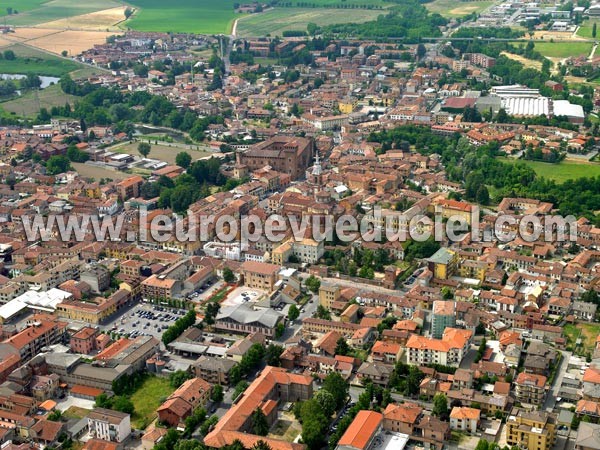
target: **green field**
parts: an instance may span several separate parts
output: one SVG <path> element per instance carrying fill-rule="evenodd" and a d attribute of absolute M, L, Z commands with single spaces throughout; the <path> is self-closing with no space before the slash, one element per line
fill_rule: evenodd
<path fill-rule="evenodd" d="M 21 13 L 35 9 L 39 7 L 48 0 L 8 0 L 4 1 L 0 7 L 0 16 L 4 16 L 8 15 L 7 8 L 11 8 L 19 13 Z"/>
<path fill-rule="evenodd" d="M 576 349 L 576 353 L 584 355 L 589 352 L 593 353 L 596 343 L 596 339 L 600 332 L 600 324 L 594 323 L 579 323 L 575 324 L 566 324 L 563 328 L 567 341 L 568 347 L 575 349 L 574 346 L 578 338 L 581 339 L 581 345 Z"/>
<path fill-rule="evenodd" d="M 585 55 L 585 56 L 589 55 L 593 46 L 592 43 L 572 41 L 566 42 L 539 42 L 535 41 L 535 50 L 539 51 L 544 56 L 552 58 L 565 58 L 573 56 L 575 57 Z"/>
<path fill-rule="evenodd" d="M 385 13 L 385 11 L 379 10 L 357 9 L 331 9 L 313 8 L 309 9 L 295 8 L 277 8 L 258 14 L 248 15 L 240 19 L 237 26 L 237 36 L 244 37 L 251 37 L 264 36 L 268 34 L 272 36 L 281 35 L 283 31 L 290 30 L 297 30 L 306 31 L 306 25 L 311 22 L 321 26 L 342 23 L 359 23 L 374 20 L 380 15 Z"/>
<path fill-rule="evenodd" d="M 434 2 L 424 3 L 424 5 L 430 12 L 437 13 L 446 17 L 460 17 L 474 12 L 479 13 L 493 5 L 496 2 L 487 0 L 481 1 L 475 1 L 463 2 L 455 0 L 434 0 Z"/>
<path fill-rule="evenodd" d="M 41 108 L 45 108 L 49 110 L 54 106 L 63 106 L 67 103 L 73 105 L 77 97 L 65 94 L 58 85 L 54 85 L 35 93 L 30 91 L 18 98 L 4 103 L 0 103 L 0 108 L 6 112 L 13 113 L 19 116 L 37 116 Z"/>
<path fill-rule="evenodd" d="M 588 20 L 583 22 L 577 32 L 577 36 L 583 37 L 584 38 L 593 39 L 592 33 L 593 29 L 593 24 L 596 23 L 597 25 L 597 36 L 600 36 L 600 22 L 592 20 Z"/>
<path fill-rule="evenodd" d="M 2 49 L 5 50 L 13 50 L 16 56 L 15 60 L 0 59 L 0 73 L 13 74 L 21 74 L 34 73 L 38 75 L 43 75 L 59 77 L 83 67 L 82 65 L 74 61 L 56 56 L 52 56 L 46 53 L 18 44 Z"/>
<path fill-rule="evenodd" d="M 569 179 L 575 179 L 585 177 L 591 177 L 600 176 L 600 164 L 594 163 L 581 163 L 569 161 L 564 161 L 558 164 L 547 163 L 538 161 L 518 160 L 503 157 L 499 159 L 507 163 L 522 163 L 528 165 L 536 172 L 538 176 L 544 177 L 555 181 L 561 183 Z"/>
<path fill-rule="evenodd" d="M 301 0 L 289 0 L 282 3 L 289 4 L 295 8 L 300 8 L 309 3 L 321 7 L 338 7 L 336 6 L 351 7 L 354 5 L 363 9 L 367 9 L 371 7 L 380 7 L 382 8 L 392 6 L 395 2 L 382 0 L 313 0 L 309 2 Z"/>
<path fill-rule="evenodd" d="M 142 429 L 151 423 L 157 416 L 156 410 L 174 390 L 171 386 L 168 378 L 161 378 L 153 376 L 147 378 L 139 389 L 131 395 L 131 400 L 134 405 L 135 411 L 132 417 L 132 427 Z"/>
<path fill-rule="evenodd" d="M 115 7 L 122 5 L 122 2 L 115 0 L 87 0 L 83 1 L 77 0 L 18 0 L 16 3 L 24 2 L 32 7 L 29 11 L 5 17 L 7 24 L 18 25 L 34 25 L 46 22 L 75 16 Z M 4 14 L 6 9 L 1 7 Z M 17 9 L 22 10 L 18 6 Z M 1 2 L 5 4 L 8 2 Z"/>
<path fill-rule="evenodd" d="M 203 33 L 210 34 L 230 34 L 235 17 L 242 17 L 235 13 L 233 8 L 234 0 L 180 0 L 169 2 L 162 0 L 130 0 L 129 3 L 141 9 L 126 23 L 127 27 L 142 31 Z"/>

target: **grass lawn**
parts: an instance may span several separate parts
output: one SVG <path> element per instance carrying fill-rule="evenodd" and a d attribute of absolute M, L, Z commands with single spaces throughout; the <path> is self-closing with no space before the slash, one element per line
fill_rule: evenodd
<path fill-rule="evenodd" d="M 13 60 L 0 59 L 0 73 L 13 74 L 21 74 L 34 73 L 38 75 L 43 75 L 59 77 L 67 73 L 80 69 L 82 65 L 74 61 L 52 56 L 40 51 L 22 45 L 16 44 L 5 49 L 14 51 L 17 59 Z"/>
<path fill-rule="evenodd" d="M 268 34 L 274 36 L 281 35 L 283 31 L 291 30 L 306 31 L 307 24 L 311 22 L 321 26 L 342 23 L 360 23 L 374 20 L 386 11 L 382 10 L 354 9 L 304 8 L 275 8 L 263 13 L 244 16 L 238 21 L 237 30 L 237 35 L 242 37 L 255 36 L 264 36 Z"/>
<path fill-rule="evenodd" d="M 539 51 L 544 57 L 565 58 L 573 56 L 589 55 L 593 46 L 591 43 L 571 41 L 569 42 L 535 42 L 535 50 Z"/>
<path fill-rule="evenodd" d="M 575 179 L 585 177 L 594 177 L 600 175 L 600 164 L 592 163 L 580 163 L 569 161 L 564 161 L 558 164 L 547 163 L 538 161 L 518 160 L 503 157 L 499 158 L 504 162 L 513 164 L 518 163 L 522 163 L 527 165 L 534 169 L 538 176 L 541 176 L 555 181 L 561 183 L 569 179 Z"/>
<path fill-rule="evenodd" d="M 13 7 L 20 11 L 26 9 L 19 6 L 22 2 L 28 5 L 28 11 L 23 12 L 16 15 L 6 16 L 6 23 L 14 25 L 34 25 L 55 20 L 62 19 L 120 6 L 123 3 L 113 0 L 87 0 L 83 1 L 77 0 L 9 0 L 2 5 L 10 6 L 11 1 L 15 3 Z M 2 14 L 7 11 L 2 6 Z"/>
<path fill-rule="evenodd" d="M 148 157 L 162 160 L 170 164 L 175 164 L 176 155 L 181 152 L 185 151 L 191 155 L 193 160 L 212 155 L 213 153 L 195 150 L 191 150 L 184 148 L 162 144 L 154 144 L 151 140 L 151 150 Z M 109 148 L 110 151 L 121 153 L 127 153 L 132 155 L 139 156 L 138 148 L 138 142 L 134 142 L 130 144 L 121 145 Z"/>
<path fill-rule="evenodd" d="M 131 400 L 135 407 L 135 411 L 132 417 L 132 426 L 141 429 L 146 428 L 157 416 L 156 410 L 169 395 L 174 391 L 169 382 L 168 378 L 163 378 L 152 376 L 147 378 L 139 389 L 131 395 Z"/>
<path fill-rule="evenodd" d="M 596 323 L 588 323 L 582 322 L 575 324 L 567 324 L 563 327 L 564 333 L 567 337 L 568 345 L 573 346 L 577 339 L 581 339 L 581 345 L 583 349 L 583 354 L 594 351 L 597 336 L 600 334 L 600 324 Z"/>
<path fill-rule="evenodd" d="M 54 85 L 35 93 L 31 91 L 18 98 L 0 104 L 0 107 L 5 111 L 21 116 L 36 116 L 42 108 L 50 109 L 54 106 L 63 106 L 67 103 L 73 105 L 77 97 L 65 94 L 62 90 L 59 85 Z"/>
<path fill-rule="evenodd" d="M 130 20 L 126 22 L 126 26 L 141 31 L 205 33 L 209 34 L 230 33 L 235 18 L 242 16 L 236 14 L 233 8 L 234 0 L 180 0 L 169 2 L 162 0 L 130 0 L 129 3 L 134 6 L 140 8 Z"/>
<path fill-rule="evenodd" d="M 433 2 L 425 3 L 424 5 L 430 12 L 439 14 L 446 17 L 460 17 L 474 12 L 478 13 L 490 7 L 496 2 L 487 0 L 479 1 L 462 2 L 455 0 L 434 0 Z"/>
<path fill-rule="evenodd" d="M 75 406 L 71 406 L 66 410 L 62 413 L 62 417 L 64 417 L 68 419 L 80 419 L 86 416 L 90 411 L 90 410 L 83 408 Z"/>
<path fill-rule="evenodd" d="M 577 32 L 577 36 L 583 37 L 584 38 L 593 39 L 592 33 L 593 29 L 593 24 L 596 23 L 597 25 L 597 36 L 600 36 L 600 24 L 598 21 L 589 20 L 585 21 L 584 21 L 580 27 Z"/>

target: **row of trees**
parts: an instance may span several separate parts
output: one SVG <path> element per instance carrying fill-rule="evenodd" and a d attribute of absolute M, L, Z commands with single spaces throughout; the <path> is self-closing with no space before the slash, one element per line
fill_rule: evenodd
<path fill-rule="evenodd" d="M 193 309 L 189 311 L 183 316 L 179 318 L 171 325 L 165 331 L 162 336 L 162 341 L 164 344 L 166 346 L 173 341 L 178 337 L 187 329 L 195 324 L 196 320 L 196 313 Z"/>

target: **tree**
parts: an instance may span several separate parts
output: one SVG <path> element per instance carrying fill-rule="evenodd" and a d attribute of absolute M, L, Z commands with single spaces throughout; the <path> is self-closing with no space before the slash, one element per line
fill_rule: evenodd
<path fill-rule="evenodd" d="M 63 413 L 59 410 L 54 410 L 47 416 L 47 420 L 52 421 L 60 421 L 62 414 Z"/>
<path fill-rule="evenodd" d="M 323 305 L 318 305 L 317 308 L 316 313 L 316 317 L 322 319 L 327 320 L 331 320 L 331 315 L 330 311 L 326 309 Z"/>
<path fill-rule="evenodd" d="M 265 359 L 267 365 L 272 366 L 279 367 L 281 364 L 280 357 L 284 350 L 282 346 L 274 344 L 270 344 L 265 351 Z"/>
<path fill-rule="evenodd" d="M 323 383 L 322 388 L 332 394 L 335 400 L 336 406 L 336 410 L 340 408 L 345 404 L 349 389 L 348 383 L 344 380 L 340 374 L 336 372 L 331 372 L 325 379 Z"/>
<path fill-rule="evenodd" d="M 176 155 L 176 160 L 175 160 L 177 165 L 185 169 L 186 169 L 190 166 L 192 159 L 192 158 L 189 153 L 185 152 L 181 152 Z"/>
<path fill-rule="evenodd" d="M 318 293 L 321 284 L 320 280 L 313 275 L 311 275 L 305 280 L 305 284 L 308 289 L 314 293 Z"/>
<path fill-rule="evenodd" d="M 272 450 L 269 444 L 262 440 L 260 440 L 256 442 L 251 449 L 252 450 Z"/>
<path fill-rule="evenodd" d="M 266 436 L 269 431 L 269 427 L 266 416 L 260 408 L 256 408 L 251 417 L 252 423 L 252 429 L 254 434 L 261 436 Z"/>
<path fill-rule="evenodd" d="M 3 54 L 5 60 L 15 60 L 16 58 L 14 51 L 10 50 L 5 50 Z"/>
<path fill-rule="evenodd" d="M 597 32 L 597 25 L 595 21 L 592 28 L 592 37 L 595 38 L 596 38 Z"/>
<path fill-rule="evenodd" d="M 336 344 L 335 353 L 337 355 L 345 356 L 349 354 L 351 349 L 343 336 L 342 336 L 337 340 Z"/>
<path fill-rule="evenodd" d="M 298 308 L 295 304 L 293 304 L 289 307 L 288 312 L 288 318 L 290 321 L 294 321 L 295 320 L 299 317 L 300 313 L 299 309 Z"/>
<path fill-rule="evenodd" d="M 172 388 L 177 389 L 187 380 L 192 378 L 192 376 L 189 372 L 182 370 L 178 370 L 169 375 L 169 381 Z"/>
<path fill-rule="evenodd" d="M 321 389 L 315 393 L 313 398 L 318 402 L 322 409 L 324 414 L 329 418 L 335 411 L 336 407 L 336 403 L 335 399 L 332 394 L 328 390 Z"/>
<path fill-rule="evenodd" d="M 61 53 L 61 54 L 63 57 L 67 57 L 68 56 L 68 52 L 67 50 L 63 50 Z"/>
<path fill-rule="evenodd" d="M 448 408 L 447 399 L 444 393 L 439 393 L 434 396 L 432 414 L 438 417 L 444 421 L 448 416 Z"/>
<path fill-rule="evenodd" d="M 229 267 L 225 267 L 223 270 L 223 280 L 227 283 L 233 283 L 235 280 L 235 276 L 233 272 Z"/>
<path fill-rule="evenodd" d="M 310 22 L 307 25 L 307 33 L 308 31 L 309 35 L 314 36 L 318 30 L 318 25 L 314 23 Z"/>
<path fill-rule="evenodd" d="M 426 54 L 426 49 L 424 45 L 425 44 L 420 43 L 417 47 L 417 51 L 416 53 L 417 57 L 419 60 L 423 58 Z"/>
<path fill-rule="evenodd" d="M 219 384 L 215 384 L 212 388 L 211 395 L 211 400 L 215 403 L 219 403 L 223 401 L 224 395 L 223 387 Z"/>
<path fill-rule="evenodd" d="M 133 10 L 129 7 L 127 7 L 124 11 L 124 15 L 126 19 L 129 19 L 133 13 Z"/>
<path fill-rule="evenodd" d="M 490 199 L 488 190 L 486 186 L 485 185 L 481 185 L 477 191 L 476 196 L 476 200 L 479 204 L 486 205 L 489 203 Z"/>
<path fill-rule="evenodd" d="M 129 414 L 134 414 L 134 406 L 132 402 L 127 397 L 123 396 L 118 396 L 113 399 L 112 405 L 112 409 L 121 412 Z"/>
<path fill-rule="evenodd" d="M 151 147 L 149 143 L 144 142 L 140 142 L 138 145 L 138 152 L 145 158 L 147 157 L 151 150 Z"/>
<path fill-rule="evenodd" d="M 54 155 L 49 158 L 46 163 L 46 170 L 49 175 L 55 175 L 67 172 L 71 168 L 69 159 L 65 156 L 61 155 Z"/>

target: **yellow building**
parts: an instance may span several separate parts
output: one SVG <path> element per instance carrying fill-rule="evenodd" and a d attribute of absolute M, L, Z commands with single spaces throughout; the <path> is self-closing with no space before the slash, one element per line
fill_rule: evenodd
<path fill-rule="evenodd" d="M 433 274 L 434 278 L 442 279 L 444 280 L 449 278 L 455 274 L 457 270 L 458 258 L 458 253 L 450 249 L 442 247 L 433 255 L 427 260 L 429 269 Z"/>
<path fill-rule="evenodd" d="M 337 301 L 340 297 L 341 290 L 340 290 L 339 286 L 327 283 L 321 283 L 319 290 L 319 304 L 328 309 L 330 309 L 333 302 Z"/>
<path fill-rule="evenodd" d="M 459 275 L 464 278 L 478 279 L 482 283 L 485 278 L 487 267 L 487 263 L 483 261 L 477 261 L 465 259 L 460 262 L 458 269 Z"/>
<path fill-rule="evenodd" d="M 271 256 L 271 260 L 273 264 L 284 265 L 292 254 L 293 249 L 292 247 L 292 243 L 288 241 L 284 243 L 273 249 Z"/>
<path fill-rule="evenodd" d="M 462 220 L 470 226 L 471 224 L 471 218 L 473 205 L 469 203 L 446 199 L 442 199 L 432 204 L 436 214 L 440 214 L 445 219 L 453 218 Z"/>
<path fill-rule="evenodd" d="M 339 111 L 343 114 L 349 114 L 353 112 L 357 105 L 357 99 L 351 98 L 345 98 L 338 103 L 338 107 Z"/>
<path fill-rule="evenodd" d="M 507 429 L 507 444 L 510 446 L 517 446 L 522 449 L 533 450 L 550 450 L 555 442 L 556 417 L 544 411 L 534 411 L 528 412 L 522 409 L 514 407 L 506 423 Z"/>

